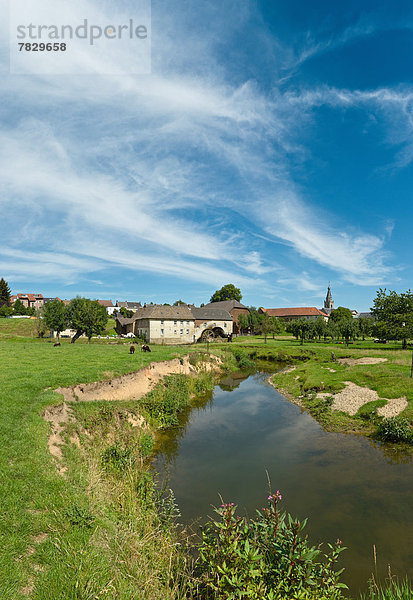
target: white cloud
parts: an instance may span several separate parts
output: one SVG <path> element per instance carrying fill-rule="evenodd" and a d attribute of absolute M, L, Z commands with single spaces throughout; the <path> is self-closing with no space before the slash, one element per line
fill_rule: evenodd
<path fill-rule="evenodd" d="M 392 141 L 404 139 L 408 156 L 408 136 L 401 126 L 405 121 L 412 132 L 411 93 L 384 89 L 366 92 L 323 88 L 291 93 L 275 89 L 268 95 L 254 82 L 231 83 L 216 60 L 214 31 L 200 39 L 194 35 L 184 38 L 185 27 L 166 15 L 154 38 L 154 74 L 137 78 L 126 73 L 123 77 L 5 77 L 3 95 L 4 122 L 11 121 L 0 130 L 0 174 L 5 192 L 0 201 L 15 208 L 16 214 L 6 216 L 2 232 L 9 254 L 0 253 L 9 262 L 16 277 L 54 273 L 67 280 L 115 265 L 136 271 L 169 275 L 214 286 L 230 281 L 246 287 L 262 286 L 266 276 L 278 267 L 272 254 L 249 233 L 263 233 L 292 247 L 299 255 L 334 270 L 350 281 L 363 284 L 383 282 L 391 273 L 386 265 L 385 237 L 354 230 L 349 222 L 334 227 L 331 215 L 316 219 L 310 203 L 296 192 L 291 157 L 298 162 L 310 151 L 300 144 L 300 128 L 314 119 L 314 108 L 326 103 L 340 110 L 349 106 L 373 106 L 393 124 L 399 117 L 400 129 Z M 27 240 L 40 248 L 37 258 L 10 254 L 19 242 Z M 248 16 L 244 13 L 231 20 L 229 12 L 220 16 L 233 29 Z M 298 58 L 299 63 L 311 55 L 312 40 Z M 363 32 L 344 32 L 340 44 Z M 178 29 L 179 44 L 170 35 L 174 23 Z M 303 277 L 300 284 L 311 292 L 311 280 Z M 104 61 L 98 54 L 93 60 Z"/>

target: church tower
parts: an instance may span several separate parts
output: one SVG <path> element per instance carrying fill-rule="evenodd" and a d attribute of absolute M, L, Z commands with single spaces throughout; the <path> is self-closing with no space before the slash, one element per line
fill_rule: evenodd
<path fill-rule="evenodd" d="M 325 301 L 324 302 L 324 309 L 327 309 L 330 313 L 334 308 L 334 303 L 332 297 L 330 285 L 329 284 Z"/>

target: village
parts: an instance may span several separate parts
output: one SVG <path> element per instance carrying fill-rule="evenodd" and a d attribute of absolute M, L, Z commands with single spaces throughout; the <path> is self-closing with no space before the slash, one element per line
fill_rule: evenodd
<path fill-rule="evenodd" d="M 322 307 L 308 306 L 270 308 L 262 307 L 256 308 L 247 306 L 236 299 L 216 300 L 198 307 L 192 304 L 186 304 L 180 300 L 173 304 L 143 304 L 138 301 L 117 301 L 97 299 L 96 302 L 105 309 L 107 315 L 115 320 L 114 330 L 121 337 L 139 338 L 151 344 L 171 345 L 195 343 L 214 339 L 231 341 L 233 336 L 252 333 L 251 316 L 253 312 L 261 316 L 265 315 L 271 318 L 273 323 L 279 321 L 281 329 L 294 321 L 314 322 L 319 320 L 327 324 L 334 308 L 334 304 L 330 284 Z M 54 301 L 60 302 L 66 306 L 70 305 L 70 300 L 62 300 L 57 297 L 45 297 L 40 293 L 20 293 L 10 296 L 10 308 L 22 307 L 23 316 L 41 314 L 47 304 Z M 52 331 L 52 336 L 73 337 L 77 331 L 69 327 L 60 332 Z M 351 310 L 351 317 L 358 319 L 371 318 L 371 312 L 359 313 L 355 310 Z M 223 288 L 233 286 L 229 284 Z"/>

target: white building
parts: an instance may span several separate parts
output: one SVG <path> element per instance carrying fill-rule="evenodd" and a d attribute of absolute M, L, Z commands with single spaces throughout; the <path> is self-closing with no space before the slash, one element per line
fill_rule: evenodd
<path fill-rule="evenodd" d="M 176 306 L 152 305 L 138 309 L 130 319 L 117 316 L 116 323 L 116 329 L 119 334 L 126 334 L 130 333 L 143 338 L 149 343 L 170 345 L 177 344 L 186 344 L 195 342 L 202 338 L 226 337 L 232 330 L 233 319 L 228 312 L 220 309 L 209 309 L 183 305 Z"/>

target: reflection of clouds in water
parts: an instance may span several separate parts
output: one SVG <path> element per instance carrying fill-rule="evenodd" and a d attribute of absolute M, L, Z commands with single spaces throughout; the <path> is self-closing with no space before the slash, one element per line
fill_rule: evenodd
<path fill-rule="evenodd" d="M 342 539 L 349 550 L 344 553 L 343 562 L 352 581 L 365 585 L 372 569 L 371 548 L 376 543 L 383 571 L 389 561 L 398 573 L 408 572 L 412 552 L 408 542 L 413 536 L 413 512 L 410 505 L 413 492 L 412 464 L 391 464 L 382 447 L 360 436 L 326 433 L 312 417 L 287 401 L 271 387 L 263 385 L 259 377 L 251 377 L 231 394 L 216 388 L 212 407 L 192 411 L 187 432 L 180 441 L 179 453 L 170 469 L 170 486 L 174 489 L 185 522 L 207 514 L 213 515 L 210 504 L 219 504 L 218 492 L 227 500 L 238 503 L 241 515 L 246 510 L 253 516 L 256 508 L 264 506 L 267 488 L 266 469 L 269 474 L 274 488 L 282 490 L 283 497 L 282 508 L 301 518 L 309 517 L 308 532 L 314 543 Z"/>

